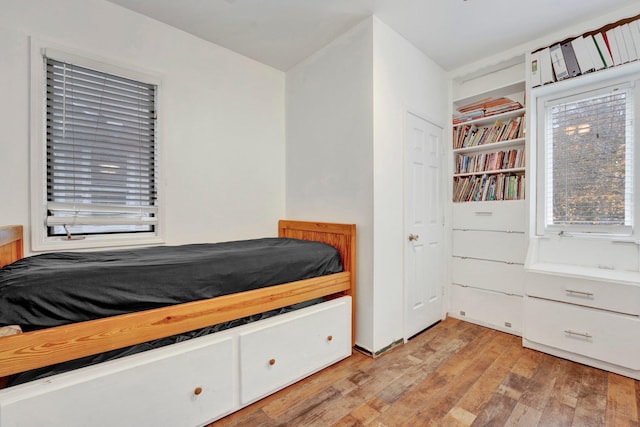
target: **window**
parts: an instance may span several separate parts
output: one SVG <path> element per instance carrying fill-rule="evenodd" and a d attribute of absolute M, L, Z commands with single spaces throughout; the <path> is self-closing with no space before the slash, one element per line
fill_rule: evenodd
<path fill-rule="evenodd" d="M 37 166 L 42 171 L 40 196 L 43 210 L 33 223 L 44 225 L 39 240 L 49 250 L 48 242 L 57 241 L 56 247 L 111 246 L 115 241 L 139 244 L 144 240 L 158 236 L 158 159 L 156 135 L 157 83 L 151 79 L 147 81 L 136 73 L 70 55 L 50 50 L 41 55 L 44 72 L 40 82 L 43 130 L 39 147 L 42 158 Z M 34 249 L 39 249 L 38 239 L 34 239 Z M 92 242 L 76 243 L 83 239 Z M 58 242 L 68 242 L 61 246 Z"/>
<path fill-rule="evenodd" d="M 541 166 L 541 212 L 543 228 L 539 233 L 592 233 L 604 235 L 632 235 L 634 224 L 634 86 L 630 82 L 606 87 L 576 88 L 559 96 L 552 95 L 538 99 L 538 116 L 542 121 L 539 143 Z"/>

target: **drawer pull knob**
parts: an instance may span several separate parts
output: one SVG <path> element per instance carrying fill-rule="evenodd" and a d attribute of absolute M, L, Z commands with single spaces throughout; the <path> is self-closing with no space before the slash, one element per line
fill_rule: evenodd
<path fill-rule="evenodd" d="M 588 333 L 583 333 L 570 330 L 565 330 L 564 332 L 569 335 L 582 337 L 586 339 L 591 339 L 592 337 L 593 336 Z"/>
<path fill-rule="evenodd" d="M 202 387 L 196 387 L 194 390 L 194 395 L 199 395 L 201 394 L 203 390 Z"/>
<path fill-rule="evenodd" d="M 327 338 L 327 341 L 331 341 L 333 340 L 333 336 L 331 335 L 330 334 Z"/>
<path fill-rule="evenodd" d="M 275 366 L 276 360 L 272 358 L 272 359 L 269 360 L 269 365 L 273 366 L 274 364 Z"/>
<path fill-rule="evenodd" d="M 582 291 L 569 289 L 566 289 L 566 293 L 569 294 L 582 295 L 580 296 L 593 297 L 594 295 L 594 293 L 586 291 Z"/>

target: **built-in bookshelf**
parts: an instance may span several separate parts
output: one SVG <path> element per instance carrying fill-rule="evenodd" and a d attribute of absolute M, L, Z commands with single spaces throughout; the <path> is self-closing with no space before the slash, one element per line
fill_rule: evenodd
<path fill-rule="evenodd" d="M 525 198 L 525 167 L 526 163 L 525 108 L 519 101 L 500 96 L 491 96 L 470 101 L 468 104 L 454 104 L 454 110 L 452 137 L 452 145 L 454 162 L 453 171 L 453 202 L 462 202 L 510 200 L 520 200 Z"/>

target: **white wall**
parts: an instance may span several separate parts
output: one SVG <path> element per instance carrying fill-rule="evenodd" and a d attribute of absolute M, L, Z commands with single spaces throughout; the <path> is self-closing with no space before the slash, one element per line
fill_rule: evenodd
<path fill-rule="evenodd" d="M 448 90 L 445 72 L 382 22 L 372 16 L 287 72 L 287 217 L 343 221 L 357 223 L 358 245 L 356 345 L 375 353 L 404 337 L 403 274 L 403 188 L 403 144 L 404 116 L 408 108 L 442 125 L 447 114 Z"/>
<path fill-rule="evenodd" d="M 448 81 L 445 71 L 384 23 L 375 18 L 373 22 L 374 72 L 374 240 L 374 348 L 378 350 L 404 337 L 404 314 L 403 283 L 405 238 L 404 233 L 404 208 L 403 141 L 406 111 L 411 111 L 443 128 L 448 121 Z"/>
<path fill-rule="evenodd" d="M 285 144 L 284 121 L 284 73 L 102 0 L 24 0 L 3 2 L 0 17 L 0 88 L 3 99 L 0 108 L 0 224 L 18 223 L 29 226 L 29 36 L 82 53 L 136 69 L 161 74 L 163 82 L 160 91 L 159 120 L 161 168 L 160 198 L 164 208 L 167 244 L 249 238 L 276 234 L 278 219 L 284 217 L 284 154 Z"/>
<path fill-rule="evenodd" d="M 286 78 L 287 132 L 286 167 L 286 212 L 288 218 L 353 223 L 357 225 L 357 276 L 356 344 L 371 350 L 373 317 L 372 273 L 373 169 L 372 78 L 372 19 L 367 19 L 287 72 Z"/>

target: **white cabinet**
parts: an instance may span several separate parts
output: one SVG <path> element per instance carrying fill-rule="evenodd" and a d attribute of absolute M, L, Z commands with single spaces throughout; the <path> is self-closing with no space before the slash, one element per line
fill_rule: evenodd
<path fill-rule="evenodd" d="M 240 393 L 242 406 L 270 394 L 273 390 L 283 387 L 337 361 L 351 354 L 351 335 L 344 327 L 345 319 L 348 319 L 349 307 L 345 304 L 331 306 L 319 311 L 297 318 L 295 322 L 282 321 L 247 331 L 239 335 L 240 355 Z"/>
<path fill-rule="evenodd" d="M 522 334 L 522 295 L 524 295 L 524 263 L 527 247 L 525 213 L 525 201 L 455 203 L 452 208 L 453 216 L 452 245 L 450 303 L 449 315 L 454 317 L 515 334 Z"/>
<path fill-rule="evenodd" d="M 351 355 L 351 297 L 347 296 L 214 334 L 16 386 L 0 391 L 0 427 L 60 426 L 69 427 L 155 426 L 162 427 L 205 425 L 281 388 Z"/>
<path fill-rule="evenodd" d="M 636 279 L 625 283 L 621 281 L 612 281 L 601 278 L 572 277 L 570 274 L 542 273 L 537 270 L 528 270 L 525 276 L 525 284 L 523 346 L 527 347 L 634 378 L 640 380 L 640 281 Z"/>
<path fill-rule="evenodd" d="M 78 427 L 93 426 L 134 426 L 151 425 L 158 426 L 201 425 L 233 409 L 234 366 L 232 337 L 227 336 L 220 338 L 194 340 L 148 352 L 154 354 L 140 354 L 13 387 L 0 393 L 0 423 L 1 427 L 52 426 Z"/>
<path fill-rule="evenodd" d="M 526 339 L 534 343 L 538 343 L 571 353 L 581 355 L 628 369 L 636 372 L 636 379 L 640 372 L 640 320 L 635 316 L 628 316 L 617 313 L 553 301 L 531 298 L 526 302 L 525 311 Z"/>

